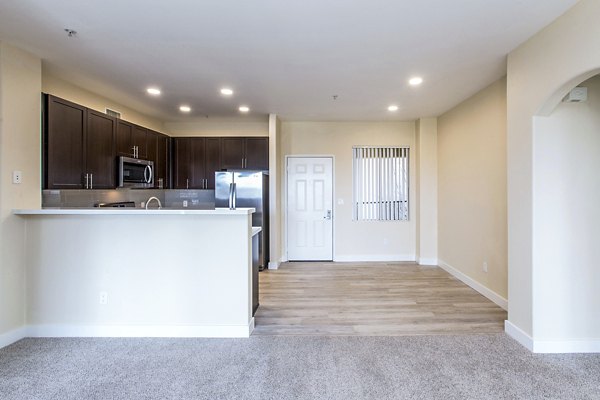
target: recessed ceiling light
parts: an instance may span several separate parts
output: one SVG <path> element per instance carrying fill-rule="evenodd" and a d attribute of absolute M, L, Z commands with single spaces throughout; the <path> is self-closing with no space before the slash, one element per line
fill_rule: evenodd
<path fill-rule="evenodd" d="M 414 77 L 409 80 L 409 84 L 412 86 L 417 86 L 423 83 L 423 78 L 419 77 Z"/>
<path fill-rule="evenodd" d="M 191 107 L 186 105 L 181 105 L 179 108 L 180 111 L 186 113 L 190 112 L 191 111 Z"/>
<path fill-rule="evenodd" d="M 220 91 L 222 95 L 230 96 L 233 95 L 233 90 L 229 88 L 222 88 Z"/>
<path fill-rule="evenodd" d="M 396 105 L 391 105 L 389 106 L 388 107 L 388 111 L 394 112 L 398 110 L 400 108 Z"/>
<path fill-rule="evenodd" d="M 249 112 L 250 110 L 248 106 L 240 106 L 239 109 L 240 112 L 245 113 Z"/>
<path fill-rule="evenodd" d="M 151 87 L 147 88 L 147 93 L 152 95 L 157 96 L 161 94 L 161 90 L 155 87 Z"/>

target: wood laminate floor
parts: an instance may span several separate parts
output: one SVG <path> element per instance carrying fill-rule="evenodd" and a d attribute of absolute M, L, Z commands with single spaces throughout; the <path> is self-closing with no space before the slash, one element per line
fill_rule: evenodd
<path fill-rule="evenodd" d="M 362 335 L 385 336 L 433 334 L 493 333 L 502 332 L 507 315 L 505 311 L 440 268 L 419 266 L 413 263 L 283 263 L 278 270 L 268 270 L 260 273 L 260 306 L 256 314 L 254 335 Z"/>

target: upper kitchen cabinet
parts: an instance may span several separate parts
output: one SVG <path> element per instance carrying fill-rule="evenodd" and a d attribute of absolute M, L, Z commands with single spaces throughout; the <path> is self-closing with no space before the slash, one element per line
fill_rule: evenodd
<path fill-rule="evenodd" d="M 44 151 L 44 187 L 51 189 L 79 189 L 84 187 L 83 175 L 85 168 L 85 139 L 87 123 L 87 109 L 79 105 L 47 94 L 44 98 L 45 103 L 44 122 L 45 129 L 44 136 Z"/>
<path fill-rule="evenodd" d="M 174 155 L 173 170 L 174 188 L 179 189 L 214 189 L 214 172 L 220 169 L 220 162 L 221 158 L 220 151 L 221 138 L 192 137 L 173 138 L 173 157 Z"/>
<path fill-rule="evenodd" d="M 88 109 L 87 114 L 86 151 L 86 166 L 85 173 L 87 176 L 87 188 L 92 189 L 109 189 L 116 187 L 116 180 L 115 161 L 114 157 L 115 151 L 115 143 L 116 119 L 103 113 Z"/>
<path fill-rule="evenodd" d="M 224 169 L 240 169 L 244 167 L 245 147 L 245 143 L 244 138 L 230 137 L 222 137 L 221 158 L 221 167 Z"/>
<path fill-rule="evenodd" d="M 245 169 L 268 170 L 268 137 L 224 137 L 222 140 L 221 154 L 222 160 L 221 167 L 224 169 Z"/>
<path fill-rule="evenodd" d="M 115 165 L 114 161 L 116 120 L 107 115 L 50 95 L 45 95 L 45 127 L 44 137 L 45 147 L 44 168 L 45 187 L 49 189 L 72 189 L 115 188 Z"/>
<path fill-rule="evenodd" d="M 170 187 L 169 166 L 170 139 L 168 136 L 152 131 L 148 131 L 147 142 L 147 159 L 154 162 L 154 187 L 159 189 L 168 188 Z"/>
<path fill-rule="evenodd" d="M 147 159 L 148 157 L 148 141 L 149 133 L 147 129 L 123 120 L 118 120 L 117 127 L 117 154 L 120 156 L 125 156 L 134 158 Z"/>
<path fill-rule="evenodd" d="M 269 170 L 269 141 L 268 137 L 249 137 L 246 138 L 245 169 L 256 170 Z"/>

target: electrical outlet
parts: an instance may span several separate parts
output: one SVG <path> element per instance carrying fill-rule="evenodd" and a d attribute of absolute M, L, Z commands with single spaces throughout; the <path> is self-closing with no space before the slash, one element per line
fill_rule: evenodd
<path fill-rule="evenodd" d="M 482 268 L 483 272 L 487 273 L 488 271 L 488 264 L 487 262 L 483 262 Z"/>
<path fill-rule="evenodd" d="M 13 171 L 13 184 L 21 184 L 22 182 L 22 172 L 20 171 Z"/>
<path fill-rule="evenodd" d="M 186 208 L 188 207 L 188 202 L 189 201 L 185 200 L 183 202 L 183 207 Z"/>
<path fill-rule="evenodd" d="M 104 291 L 101 291 L 100 294 L 99 299 L 99 303 L 102 305 L 106 305 L 108 302 L 108 293 Z"/>

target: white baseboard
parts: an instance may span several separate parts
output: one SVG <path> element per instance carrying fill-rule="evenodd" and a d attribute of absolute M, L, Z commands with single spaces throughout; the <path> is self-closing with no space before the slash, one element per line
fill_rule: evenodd
<path fill-rule="evenodd" d="M 443 260 L 438 260 L 438 265 L 443 269 L 487 298 L 505 310 L 508 310 L 508 300 L 485 286 L 466 275 L 457 269 L 444 262 Z"/>
<path fill-rule="evenodd" d="M 0 335 L 0 348 L 8 346 L 22 339 L 27 337 L 28 335 L 27 327 L 22 327 L 7 332 Z"/>
<path fill-rule="evenodd" d="M 525 332 L 509 321 L 505 319 L 505 332 L 511 337 L 530 351 L 533 351 L 534 347 L 534 343 L 532 337 Z"/>
<path fill-rule="evenodd" d="M 437 258 L 420 258 L 418 259 L 418 263 L 419 265 L 432 266 L 436 266 L 438 265 L 438 261 Z"/>
<path fill-rule="evenodd" d="M 268 269 L 273 270 L 277 270 L 279 268 L 280 264 L 280 262 L 278 262 L 270 261 L 268 264 Z"/>
<path fill-rule="evenodd" d="M 184 338 L 248 338 L 254 329 L 254 319 L 253 317 L 248 325 L 189 325 L 157 326 L 113 325 L 33 325 L 28 327 L 28 337 L 161 337 Z"/>
<path fill-rule="evenodd" d="M 528 349 L 534 353 L 600 353 L 600 339 L 550 340 L 536 340 L 515 325 L 509 321 L 505 321 L 505 332 L 511 337 Z"/>
<path fill-rule="evenodd" d="M 415 262 L 416 260 L 415 255 L 407 255 L 393 254 L 391 255 L 339 255 L 335 256 L 333 261 L 338 262 Z"/>

